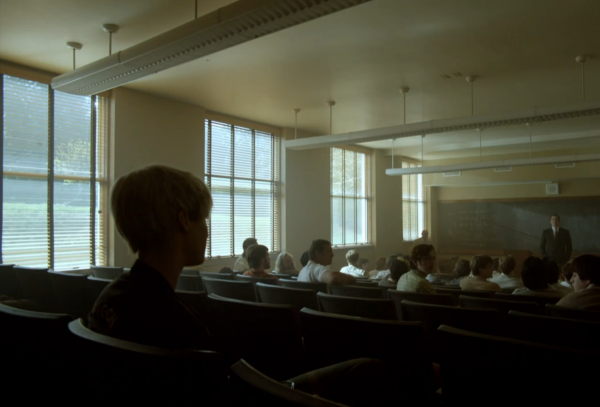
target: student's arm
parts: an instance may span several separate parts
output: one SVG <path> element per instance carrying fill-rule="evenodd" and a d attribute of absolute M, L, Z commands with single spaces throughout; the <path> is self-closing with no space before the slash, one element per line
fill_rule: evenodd
<path fill-rule="evenodd" d="M 323 273 L 320 278 L 321 282 L 328 284 L 335 285 L 353 284 L 357 281 L 353 276 L 335 271 L 330 271 L 328 270 Z"/>

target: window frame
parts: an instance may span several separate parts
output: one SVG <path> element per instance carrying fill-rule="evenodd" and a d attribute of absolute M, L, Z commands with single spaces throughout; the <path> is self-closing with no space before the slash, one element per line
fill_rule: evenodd
<path fill-rule="evenodd" d="M 423 174 L 411 174 L 409 175 L 402 175 L 402 218 L 403 240 L 405 242 L 413 241 L 420 238 L 422 230 L 427 230 L 427 203 L 425 186 L 423 184 Z M 416 178 L 417 191 L 415 194 L 417 198 L 405 197 L 405 185 L 409 185 L 409 189 L 408 194 L 411 195 L 410 186 L 414 177 Z M 403 159 L 401 163 L 401 168 L 415 168 L 422 167 L 420 163 Z M 406 212 L 413 212 L 417 215 L 413 218 L 405 216 Z M 421 220 L 419 217 L 420 211 L 423 215 Z M 410 226 L 407 227 L 407 220 Z"/>

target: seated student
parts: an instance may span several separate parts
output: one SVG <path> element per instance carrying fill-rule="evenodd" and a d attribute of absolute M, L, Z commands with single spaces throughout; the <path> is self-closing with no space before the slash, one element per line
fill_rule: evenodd
<path fill-rule="evenodd" d="M 378 286 L 383 287 L 391 288 L 396 289 L 398 281 L 400 277 L 409 271 L 409 267 L 407 263 L 396 258 L 392 262 L 390 266 L 390 275 L 386 278 L 381 280 L 378 284 Z"/>
<path fill-rule="evenodd" d="M 331 263 L 334 256 L 330 242 L 323 239 L 317 239 L 312 242 L 309 251 L 309 260 L 305 267 L 301 270 L 298 277 L 298 281 L 307 282 L 320 282 L 333 285 L 354 284 L 356 281 L 353 276 L 330 270 Z"/>
<path fill-rule="evenodd" d="M 111 207 L 117 228 L 138 258 L 129 272 L 125 273 L 109 284 L 99 296 L 89 316 L 88 327 L 97 332 L 113 337 L 142 344 L 174 349 L 211 350 L 215 349 L 208 332 L 198 318 L 198 314 L 176 296 L 174 290 L 183 267 L 202 264 L 208 235 L 206 220 L 212 206 L 210 191 L 202 181 L 190 173 L 163 166 L 151 166 L 121 177 L 114 186 L 111 199 Z M 342 403 L 368 406 L 372 388 L 386 380 L 386 368 L 380 361 L 371 359 L 355 359 L 320 369 L 289 379 L 297 389 Z"/>
<path fill-rule="evenodd" d="M 425 277 L 436 269 L 436 253 L 433 245 L 421 244 L 413 247 L 410 253 L 410 268 L 412 269 L 400 277 L 396 289 L 400 291 L 435 294 L 436 292 L 432 284 Z"/>
<path fill-rule="evenodd" d="M 558 282 L 560 274 L 560 266 L 554 261 L 548 258 L 543 258 L 546 268 L 548 285 L 554 290 L 563 294 L 564 296 L 573 292 L 573 289 L 566 287 L 562 285 Z"/>
<path fill-rule="evenodd" d="M 449 285 L 459 286 L 462 279 L 469 276 L 471 271 L 469 261 L 463 259 L 459 259 L 456 263 L 452 272 L 455 277 L 455 279 L 446 284 Z"/>
<path fill-rule="evenodd" d="M 491 257 L 486 255 L 477 255 L 472 258 L 470 265 L 471 273 L 467 278 L 463 278 L 459 284 L 462 290 L 472 290 L 495 291 L 501 291 L 499 284 L 492 282 L 486 280 L 492 276 L 493 266 L 493 261 Z"/>
<path fill-rule="evenodd" d="M 377 278 L 377 275 L 382 271 L 386 272 L 388 271 L 385 266 L 386 266 L 386 259 L 383 257 L 378 257 L 376 260 L 374 269 L 368 272 L 370 278 Z"/>
<path fill-rule="evenodd" d="M 243 272 L 249 269 L 249 266 L 246 257 L 246 250 L 251 246 L 257 244 L 257 240 L 254 238 L 248 238 L 244 240 L 243 245 L 243 252 L 241 256 L 235 262 L 233 270 Z"/>
<path fill-rule="evenodd" d="M 500 257 L 499 266 L 501 273 L 499 276 L 490 279 L 490 281 L 499 285 L 501 289 L 512 289 L 512 290 L 523 287 L 523 283 L 520 278 L 514 277 L 513 273 L 515 269 L 516 265 L 516 260 L 511 256 L 505 256 L 501 258 Z"/>
<path fill-rule="evenodd" d="M 494 258 L 493 261 L 493 267 L 492 278 L 495 278 L 500 276 L 503 274 L 501 270 L 500 269 L 500 258 Z"/>
<path fill-rule="evenodd" d="M 363 277 L 365 274 L 364 270 L 363 270 L 358 267 L 359 253 L 354 250 L 349 250 L 346 254 L 346 260 L 348 265 L 340 269 L 341 274 L 342 273 L 351 275 L 355 277 Z"/>
<path fill-rule="evenodd" d="M 532 257 L 528 257 L 524 262 L 521 271 L 521 278 L 525 287 L 517 289 L 513 292 L 513 295 L 525 295 L 548 296 L 555 296 L 562 297 L 563 294 L 552 289 L 547 282 L 547 273 L 545 264 L 540 258 Z"/>
<path fill-rule="evenodd" d="M 556 305 L 568 308 L 597 311 L 600 311 L 600 257 L 593 255 L 582 255 L 573 260 L 571 265 L 572 277 L 571 281 L 575 292 L 569 294 L 562 298 Z"/>
<path fill-rule="evenodd" d="M 389 277 L 390 273 L 390 269 L 391 263 L 395 260 L 400 258 L 401 256 L 397 254 L 388 255 L 385 261 L 385 270 L 383 270 L 379 271 L 375 278 L 380 279 L 384 279 Z"/>
<path fill-rule="evenodd" d="M 571 267 L 572 262 L 570 261 L 569 261 L 562 266 L 561 271 L 561 277 L 562 281 L 559 283 L 563 286 L 568 288 L 573 289 L 573 288 L 570 282 L 572 279 L 572 275 L 573 275 Z"/>
<path fill-rule="evenodd" d="M 360 258 L 358 261 L 358 268 L 363 270 L 364 271 L 364 275 L 368 277 L 371 269 L 370 267 L 370 263 L 369 259 L 364 258 Z"/>
<path fill-rule="evenodd" d="M 303 252 L 300 258 L 300 262 L 302 267 L 304 267 L 308 264 L 309 258 L 309 253 L 310 252 L 307 251 Z"/>
<path fill-rule="evenodd" d="M 291 254 L 286 252 L 281 252 L 278 256 L 276 260 L 275 266 L 274 273 L 279 274 L 288 274 L 296 276 L 300 273 L 296 270 L 293 258 Z"/>
<path fill-rule="evenodd" d="M 251 246 L 247 248 L 246 253 L 246 258 L 250 267 L 250 268 L 243 273 L 244 276 L 264 278 L 273 278 L 278 280 L 276 276 L 272 274 L 265 272 L 265 270 L 269 269 L 271 265 L 267 247 L 263 245 L 256 245 Z"/>

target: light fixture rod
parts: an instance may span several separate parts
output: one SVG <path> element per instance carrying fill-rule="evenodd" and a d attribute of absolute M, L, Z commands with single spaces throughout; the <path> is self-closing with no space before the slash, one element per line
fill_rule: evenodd
<path fill-rule="evenodd" d="M 112 55 L 112 37 L 113 33 L 115 33 L 119 30 L 119 26 L 115 24 L 103 24 L 102 28 L 105 32 L 109 33 L 109 56 Z"/>
<path fill-rule="evenodd" d="M 581 63 L 582 81 L 582 96 L 584 102 L 586 100 L 585 85 L 585 60 Z"/>
<path fill-rule="evenodd" d="M 527 125 L 529 129 L 529 145 L 530 159 L 532 156 L 532 125 L 533 124 L 529 123 Z"/>
<path fill-rule="evenodd" d="M 195 0 L 195 19 L 199 18 L 198 17 L 198 0 Z"/>
<path fill-rule="evenodd" d="M 73 47 L 72 52 L 73 66 L 73 70 L 77 69 L 76 68 L 76 49 L 74 48 Z"/>
<path fill-rule="evenodd" d="M 77 69 L 76 68 L 76 50 L 81 50 L 82 48 L 82 44 L 77 42 L 68 42 L 66 43 L 67 47 L 68 47 L 72 49 L 73 57 L 73 70 Z"/>
<path fill-rule="evenodd" d="M 297 108 L 293 109 L 293 111 L 295 114 L 295 129 L 294 138 L 297 139 L 298 120 L 298 113 L 299 113 L 301 109 Z"/>
<path fill-rule="evenodd" d="M 395 139 L 392 139 L 392 168 L 394 168 L 394 151 L 395 143 Z"/>
<path fill-rule="evenodd" d="M 482 160 L 482 140 L 481 129 L 477 129 L 479 134 L 479 147 L 480 159 L 480 163 Z"/>
<path fill-rule="evenodd" d="M 421 166 L 424 166 L 424 139 L 425 135 L 422 135 L 421 138 Z"/>
<path fill-rule="evenodd" d="M 333 106 L 337 103 L 334 101 L 328 101 L 327 104 L 329 105 L 330 111 L 330 126 L 329 133 L 332 134 L 333 134 L 332 128 Z"/>

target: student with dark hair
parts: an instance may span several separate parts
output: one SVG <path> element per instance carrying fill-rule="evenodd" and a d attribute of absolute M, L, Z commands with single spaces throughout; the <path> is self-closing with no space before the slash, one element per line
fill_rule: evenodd
<path fill-rule="evenodd" d="M 330 266 L 334 256 L 330 242 L 323 239 L 317 239 L 312 242 L 309 251 L 309 261 L 305 267 L 301 270 L 298 277 L 298 281 L 309 282 L 320 282 L 333 285 L 340 284 L 352 284 L 356 282 L 355 278 L 350 275 L 341 273 L 338 271 L 331 271 Z"/>
<path fill-rule="evenodd" d="M 365 276 L 369 276 L 370 268 L 370 263 L 369 259 L 364 258 L 360 258 L 358 261 L 358 268 L 363 270 L 365 275 Z"/>
<path fill-rule="evenodd" d="M 593 255 L 582 255 L 573 260 L 571 267 L 572 274 L 572 278 L 571 282 L 575 291 L 561 299 L 556 305 L 570 308 L 587 310 L 600 311 L 600 257 Z"/>
<path fill-rule="evenodd" d="M 307 251 L 303 252 L 300 258 L 300 262 L 303 268 L 304 267 L 308 264 L 309 260 L 309 253 L 310 252 Z"/>
<path fill-rule="evenodd" d="M 250 268 L 243 273 L 244 276 L 247 276 L 263 278 L 278 278 L 274 275 L 264 271 L 271 267 L 270 259 L 267 246 L 255 244 L 246 249 L 246 258 Z"/>
<path fill-rule="evenodd" d="M 501 272 L 499 276 L 490 279 L 490 281 L 499 285 L 501 289 L 512 289 L 512 290 L 523 287 L 523 283 L 520 278 L 514 276 L 513 273 L 515 269 L 516 265 L 516 260 L 511 256 L 505 256 L 499 259 L 499 268 Z"/>
<path fill-rule="evenodd" d="M 525 287 L 524 288 L 516 289 L 512 294 L 519 295 L 557 296 L 561 297 L 564 295 L 550 288 L 547 282 L 547 273 L 545 264 L 541 259 L 532 256 L 526 259 L 523 264 L 521 271 L 521 278 Z"/>
<path fill-rule="evenodd" d="M 390 274 L 387 278 L 383 279 L 379 282 L 378 286 L 383 287 L 392 288 L 396 289 L 399 278 L 410 270 L 407 263 L 403 261 L 396 258 L 392 262 L 390 266 Z"/>
<path fill-rule="evenodd" d="M 452 272 L 455 278 L 455 279 L 446 284 L 449 285 L 460 285 L 460 281 L 464 278 L 470 276 L 470 266 L 469 261 L 463 259 L 459 259 L 456 263 Z"/>
<path fill-rule="evenodd" d="M 433 245 L 423 244 L 413 247 L 410 253 L 410 271 L 401 276 L 397 285 L 397 290 L 404 291 L 422 293 L 435 294 L 436 292 L 432 284 L 425 277 L 436 270 L 436 253 Z"/>
<path fill-rule="evenodd" d="M 243 251 L 241 256 L 237 260 L 234 265 L 234 270 L 238 271 L 243 272 L 249 269 L 249 265 L 246 258 L 246 250 L 251 246 L 257 244 L 257 240 L 251 237 L 244 240 L 243 245 Z"/>
<path fill-rule="evenodd" d="M 547 279 L 548 285 L 554 290 L 561 293 L 564 296 L 573 292 L 573 290 L 564 286 L 559 283 L 560 272 L 560 268 L 558 264 L 554 261 L 548 258 L 544 258 L 543 260 L 546 267 Z"/>
<path fill-rule="evenodd" d="M 374 269 L 369 272 L 369 277 L 376 279 L 379 279 L 379 273 L 383 271 L 385 275 L 389 271 L 386 267 L 386 259 L 383 257 L 378 257 L 376 260 Z"/>
<path fill-rule="evenodd" d="M 502 272 L 500 270 L 499 266 L 500 262 L 500 258 L 493 258 L 493 267 L 492 278 L 498 277 L 498 276 L 502 275 Z"/>
<path fill-rule="evenodd" d="M 471 272 L 470 276 L 461 280 L 460 285 L 461 289 L 466 290 L 500 291 L 501 289 L 499 285 L 493 282 L 487 281 L 492 276 L 493 266 L 493 261 L 491 257 L 486 255 L 477 255 L 472 258 L 470 265 Z"/>
<path fill-rule="evenodd" d="M 561 271 L 561 276 L 562 280 L 560 284 L 563 286 L 568 288 L 572 290 L 573 289 L 571 283 L 572 275 L 573 275 L 571 267 L 572 262 L 567 262 L 562 266 Z"/>

